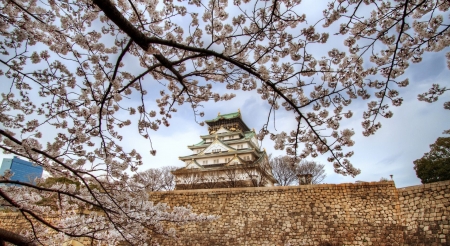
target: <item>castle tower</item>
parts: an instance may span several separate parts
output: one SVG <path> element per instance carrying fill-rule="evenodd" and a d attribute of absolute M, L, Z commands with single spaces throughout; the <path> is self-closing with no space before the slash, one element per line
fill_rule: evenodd
<path fill-rule="evenodd" d="M 181 161 L 185 162 L 185 167 L 179 169 L 172 172 L 176 180 L 176 185 L 175 189 L 206 189 L 221 188 L 273 186 L 276 181 L 273 177 L 272 173 L 265 150 L 260 150 L 254 130 L 250 130 L 246 124 L 242 120 L 240 111 L 223 115 L 219 114 L 215 119 L 204 121 L 207 123 L 209 134 L 201 136 L 202 141 L 187 147 L 193 152 L 191 155 L 179 157 Z"/>

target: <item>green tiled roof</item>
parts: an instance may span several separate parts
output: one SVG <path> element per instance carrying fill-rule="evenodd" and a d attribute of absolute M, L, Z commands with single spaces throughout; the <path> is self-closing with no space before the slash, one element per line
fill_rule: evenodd
<path fill-rule="evenodd" d="M 242 135 L 242 132 L 240 131 L 236 131 L 234 132 L 223 133 L 217 134 L 202 135 L 199 137 L 204 138 L 214 138 L 217 136 L 215 135 L 222 136 L 236 135 L 237 134 Z"/>
<path fill-rule="evenodd" d="M 224 114 L 222 115 L 218 115 L 215 119 L 209 120 L 204 121 L 206 122 L 213 122 L 223 119 L 230 119 L 237 118 L 241 116 L 240 112 L 233 112 L 235 113 Z"/>
<path fill-rule="evenodd" d="M 248 139 L 249 139 L 256 135 L 255 132 L 251 131 L 248 131 L 243 134 L 245 134 L 245 138 Z"/>
<path fill-rule="evenodd" d="M 233 151 L 221 152 L 212 154 L 208 154 L 202 155 L 195 154 L 184 156 L 180 156 L 179 159 L 182 160 L 186 160 L 194 158 L 197 159 L 211 157 L 217 156 L 221 156 L 233 154 L 250 153 L 255 152 L 257 156 L 263 153 L 261 150 L 255 149 L 250 149 L 246 148 L 248 149 L 231 150 Z"/>
<path fill-rule="evenodd" d="M 202 140 L 202 141 L 196 144 L 192 145 L 193 146 L 199 146 L 204 144 L 205 142 L 205 140 Z"/>

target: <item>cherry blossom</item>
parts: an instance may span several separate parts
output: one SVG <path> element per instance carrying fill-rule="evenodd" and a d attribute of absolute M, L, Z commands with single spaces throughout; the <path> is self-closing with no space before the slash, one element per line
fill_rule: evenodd
<path fill-rule="evenodd" d="M 410 64 L 421 62 L 425 52 L 440 52 L 450 45 L 449 0 L 368 1 L 331 1 L 324 8 L 320 21 L 309 21 L 312 15 L 306 11 L 300 0 L 244 1 L 239 0 L 179 1 L 131 0 L 90 0 L 74 1 L 0 0 L 0 75 L 3 87 L 0 102 L 0 148 L 5 152 L 26 158 L 41 166 L 53 177 L 63 177 L 81 186 L 59 185 L 46 188 L 29 184 L 0 188 L 0 197 L 11 207 L 15 208 L 35 226 L 35 230 L 26 232 L 25 236 L 45 244 L 52 240 L 48 234 L 57 237 L 90 237 L 96 240 L 127 241 L 132 244 L 144 245 L 155 233 L 173 236 L 173 230 L 164 227 L 162 221 L 180 223 L 210 220 L 211 216 L 193 214 L 188 208 L 170 208 L 163 204 L 152 204 L 145 192 L 135 189 L 129 173 L 138 171 L 144 160 L 138 152 L 121 143 L 127 131 L 135 131 L 148 142 L 151 155 L 158 154 L 152 143 L 153 131 L 170 126 L 172 117 L 182 105 L 187 104 L 201 126 L 205 102 L 233 100 L 237 90 L 255 92 L 270 105 L 268 120 L 257 136 L 260 141 L 269 135 L 277 149 L 284 149 L 296 160 L 326 154 L 338 174 L 355 176 L 361 172 L 351 162 L 354 131 L 342 128 L 342 119 L 360 116 L 364 136 L 374 135 L 381 127 L 380 118 L 395 117 L 390 107 L 403 105 L 402 93 L 410 82 L 404 75 Z M 297 126 L 278 132 L 270 132 L 268 125 L 272 115 L 279 110 L 290 111 Z M 449 89 L 436 84 L 428 91 L 418 96 L 421 101 L 433 102 Z M 356 102 L 365 100 L 367 108 L 361 115 L 352 106 Z M 54 223 L 45 219 L 42 214 L 58 216 L 62 220 Z M 40 200 L 54 199 L 56 207 L 41 205 Z M 0 183 L 20 184 L 10 180 L 8 174 L 1 178 Z M 315 55 L 318 50 L 324 50 L 322 58 Z M 445 56 L 450 69 L 450 52 Z M 93 210 L 99 213 L 81 213 L 86 210 Z"/>

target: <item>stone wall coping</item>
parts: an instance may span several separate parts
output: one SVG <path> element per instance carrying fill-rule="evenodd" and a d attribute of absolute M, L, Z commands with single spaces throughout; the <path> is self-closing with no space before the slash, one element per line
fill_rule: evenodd
<path fill-rule="evenodd" d="M 17 212 L 8 212 L 0 211 L 0 217 L 6 217 L 15 218 L 19 216 L 19 215 L 21 216 L 23 215 Z"/>
<path fill-rule="evenodd" d="M 13 211 L 4 211 L 0 210 L 0 217 L 13 218 L 19 217 L 23 217 L 22 213 Z M 60 217 L 56 216 L 50 217 L 51 216 L 45 216 L 46 219 L 57 219 Z"/>
<path fill-rule="evenodd" d="M 443 186 L 447 186 L 450 185 L 450 180 L 445 180 L 447 181 L 442 181 L 430 183 L 417 185 L 404 187 L 396 189 L 399 191 L 419 190 L 421 189 L 435 187 Z"/>
<path fill-rule="evenodd" d="M 320 189 L 341 189 L 342 187 L 355 188 L 367 186 L 379 186 L 384 187 L 388 186 L 396 188 L 394 181 L 384 181 L 378 182 L 364 182 L 352 183 L 330 184 L 319 184 L 311 185 L 289 186 L 285 186 L 263 187 L 250 187 L 228 188 L 206 189 L 180 190 L 166 191 L 162 191 L 150 192 L 150 194 L 173 194 L 196 193 L 213 193 L 211 192 L 220 193 L 227 193 L 252 192 L 269 191 L 288 190 L 299 191 L 297 190 Z"/>

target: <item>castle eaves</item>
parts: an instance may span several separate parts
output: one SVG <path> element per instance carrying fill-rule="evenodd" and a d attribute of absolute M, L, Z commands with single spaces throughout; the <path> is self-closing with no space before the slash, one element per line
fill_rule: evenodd
<path fill-rule="evenodd" d="M 240 112 L 233 112 L 235 113 L 231 113 L 220 115 L 220 114 L 215 118 L 211 120 L 205 120 L 206 123 L 219 121 L 220 120 L 225 119 L 229 119 L 240 118 L 241 116 Z"/>

